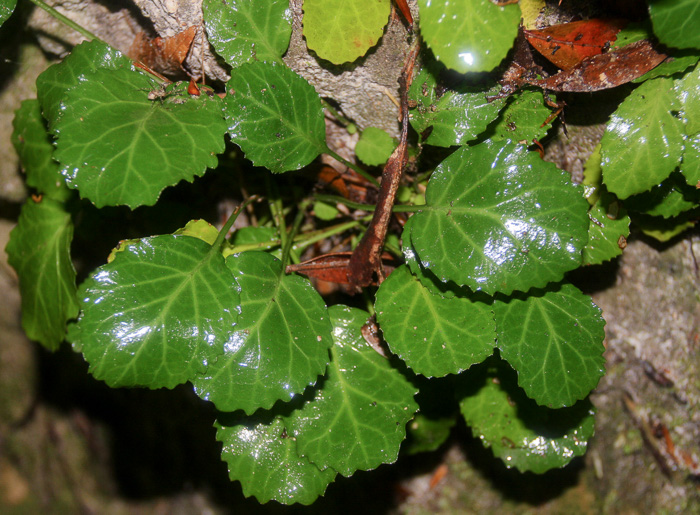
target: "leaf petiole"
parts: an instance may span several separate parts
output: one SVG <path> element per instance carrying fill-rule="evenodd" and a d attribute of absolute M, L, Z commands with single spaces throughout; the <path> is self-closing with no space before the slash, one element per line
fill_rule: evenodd
<path fill-rule="evenodd" d="M 97 40 L 102 41 L 101 39 L 75 22 L 71 20 L 61 13 L 41 0 L 30 0 L 30 1 L 53 17 L 79 33 L 87 39 L 90 40 Z"/>
<path fill-rule="evenodd" d="M 240 212 L 253 202 L 259 199 L 259 195 L 252 195 L 237 207 L 235 209 L 227 221 L 219 232 L 217 237 L 212 246 L 212 251 L 218 252 L 220 249 L 229 231 L 235 222 Z"/>
<path fill-rule="evenodd" d="M 330 149 L 327 146 L 324 152 L 354 171 L 374 185 L 379 186 L 378 180 L 370 174 L 356 165 L 357 164 L 352 163 Z"/>

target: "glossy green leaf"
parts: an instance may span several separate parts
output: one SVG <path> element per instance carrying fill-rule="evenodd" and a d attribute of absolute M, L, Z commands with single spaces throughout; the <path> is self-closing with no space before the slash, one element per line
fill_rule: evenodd
<path fill-rule="evenodd" d="M 570 283 L 549 286 L 546 290 L 533 290 L 528 294 L 515 294 L 509 298 L 497 297 L 493 306 L 496 322 L 497 340 L 501 355 L 518 371 L 518 383 L 529 397 L 539 404 L 554 408 L 571 406 L 577 401 L 586 397 L 596 385 L 605 372 L 605 361 L 603 357 L 604 322 L 600 310 L 590 299 Z"/>
<path fill-rule="evenodd" d="M 663 44 L 673 47 L 682 48 L 700 48 L 700 32 L 698 28 L 700 24 L 700 4 L 695 0 L 650 0 L 649 11 L 655 34 Z"/>
<path fill-rule="evenodd" d="M 81 197 L 90 199 L 98 207 L 109 205 L 127 205 L 132 208 L 154 204 L 164 188 L 203 174 L 208 167 L 215 167 L 218 161 L 215 154 L 224 151 L 225 123 L 222 114 L 222 101 L 216 96 L 202 95 L 193 99 L 186 93 L 186 83 L 174 84 L 162 92 L 154 78 L 124 66 L 116 70 L 99 69 L 85 76 L 82 82 L 68 91 L 61 104 L 65 112 L 54 126 L 57 136 L 55 158 L 61 165 L 69 186 L 78 189 Z"/>
<path fill-rule="evenodd" d="M 419 0 L 421 35 L 437 59 L 450 68 L 462 73 L 473 71 L 489 71 L 498 66 L 513 45 L 517 33 L 520 16 L 517 6 L 500 7 L 495 5 L 489 0 Z"/>
<path fill-rule="evenodd" d="M 209 41 L 219 55 L 233 68 L 252 60 L 269 61 L 280 61 L 289 44 L 292 30 L 289 2 L 285 0 L 266 0 L 262 2 L 252 2 L 248 0 L 204 0 L 202 7 L 203 16 Z"/>
<path fill-rule="evenodd" d="M 644 193 L 630 197 L 625 202 L 625 206 L 632 210 L 640 211 L 653 216 L 661 216 L 665 218 L 671 218 L 700 205 L 700 190 L 687 184 L 683 175 L 678 172 L 674 172 L 664 181 L 659 185 Z"/>
<path fill-rule="evenodd" d="M 542 91 L 522 90 L 518 94 L 511 97 L 506 107 L 502 110 L 498 121 L 493 128 L 493 134 L 489 137 L 494 141 L 503 142 L 507 141 L 523 143 L 529 145 L 535 140 L 543 139 L 551 127 L 553 122 L 545 123 L 554 110 L 546 105 Z M 554 95 L 550 94 L 550 99 L 555 100 Z"/>
<path fill-rule="evenodd" d="M 456 422 L 454 417 L 431 418 L 419 412 L 412 421 L 407 425 L 408 438 L 406 443 L 402 448 L 402 452 L 411 455 L 420 453 L 433 451 L 439 448 L 448 438 Z"/>
<path fill-rule="evenodd" d="M 123 243 L 111 262 L 98 268 L 80 287 L 81 313 L 76 326 L 70 331 L 71 340 L 77 350 L 82 352 L 94 376 L 112 386 L 144 386 L 152 388 L 171 388 L 192 379 L 209 366 L 224 352 L 224 348 L 235 344 L 234 326 L 238 315 L 239 295 L 236 280 L 219 252 L 201 239 L 183 235 L 161 235 Z"/>
<path fill-rule="evenodd" d="M 17 225 L 12 232 L 6 249 L 9 264 L 17 271 L 22 299 L 22 326 L 29 338 L 39 342 L 49 350 L 56 350 L 64 339 L 66 332 L 66 322 L 78 315 L 77 289 L 75 282 L 76 274 L 71 261 L 70 249 L 73 233 L 73 223 L 63 204 L 45 197 L 38 203 L 30 199 L 23 206 Z"/>
<path fill-rule="evenodd" d="M 391 155 L 397 145 L 396 141 L 387 133 L 380 129 L 373 127 L 367 127 L 362 133 L 356 145 L 355 151 L 358 159 L 368 166 L 377 166 L 385 164 Z"/>
<path fill-rule="evenodd" d="M 489 124 L 497 118 L 500 110 L 505 104 L 505 99 L 497 99 L 492 102 L 487 101 L 487 96 L 494 95 L 501 89 L 499 85 L 487 91 L 478 87 L 463 86 L 455 90 L 443 91 L 430 68 L 426 66 L 414 80 L 409 93 L 409 98 L 416 103 L 416 108 L 411 111 L 411 125 L 419 134 L 425 143 L 444 147 L 463 144 L 474 139 L 487 128 Z"/>
<path fill-rule="evenodd" d="M 481 301 L 458 297 L 445 298 L 430 292 L 409 270 L 407 266 L 401 266 L 393 271 L 377 291 L 375 304 L 376 316 L 385 340 L 392 352 L 398 355 L 414 372 L 431 377 L 458 373 L 483 360 L 492 354 L 495 346 L 495 325 L 491 306 Z"/>
<path fill-rule="evenodd" d="M 590 208 L 589 213 L 590 222 L 588 242 L 583 251 L 583 265 L 589 265 L 600 264 L 622 254 L 623 249 L 626 245 L 626 240 L 630 233 L 630 219 L 627 212 L 614 195 L 605 192 L 599 198 L 595 205 Z"/>
<path fill-rule="evenodd" d="M 577 267 L 581 262 L 581 251 L 587 240 L 587 206 L 579 187 L 571 184 L 568 174 L 543 161 L 536 152 L 528 152 L 524 147 L 511 144 L 500 145 L 484 143 L 473 147 L 462 147 L 441 163 L 431 177 L 426 193 L 426 208 L 414 216 L 411 234 L 411 242 L 422 266 L 432 272 L 443 282 L 452 281 L 489 294 L 500 292 L 507 294 L 515 290 L 525 291 L 532 287 L 541 287 L 552 281 L 560 280 L 564 273 Z"/>
<path fill-rule="evenodd" d="M 12 15 L 16 6 L 17 0 L 0 0 L 0 26 Z"/>
<path fill-rule="evenodd" d="M 131 65 L 131 61 L 119 51 L 98 40 L 94 40 L 76 45 L 70 54 L 60 62 L 49 67 L 37 79 L 37 97 L 41 105 L 42 114 L 46 119 L 51 130 L 55 133 L 55 125 L 64 114 L 63 103 L 67 91 L 79 85 L 86 74 L 90 74 L 99 69 L 110 69 L 114 70 Z"/>
<path fill-rule="evenodd" d="M 588 441 L 594 434 L 594 409 L 589 400 L 580 401 L 571 407 L 554 410 L 537 405 L 517 387 L 515 375 L 505 362 L 490 360 L 476 370 L 465 373 L 461 386 L 457 393 L 461 412 L 475 437 L 480 438 L 484 445 L 491 448 L 495 456 L 501 459 L 508 468 L 514 467 L 522 472 L 528 471 L 540 473 L 567 465 L 572 459 L 585 453 Z"/>
<path fill-rule="evenodd" d="M 296 439 L 287 434 L 284 421 L 280 416 L 268 421 L 260 416 L 250 417 L 222 414 L 215 423 L 217 440 L 223 443 L 222 459 L 227 463 L 231 480 L 239 480 L 245 496 L 254 496 L 261 504 L 273 500 L 283 504 L 299 503 L 309 505 L 325 492 L 327 485 L 333 481 L 338 473 L 331 469 L 321 470 L 306 459 L 298 455 Z"/>
<path fill-rule="evenodd" d="M 665 179 L 680 163 L 683 146 L 682 136 L 685 130 L 683 120 L 677 115 L 682 106 L 674 90 L 674 81 L 670 78 L 658 78 L 644 83 L 632 92 L 622 103 L 610 118 L 601 142 L 601 151 L 604 182 L 610 191 L 622 198 L 648 190 Z"/>
<path fill-rule="evenodd" d="M 253 62 L 240 66 L 227 84 L 228 94 L 225 98 L 225 114 L 232 140 L 242 148 L 248 158 L 257 166 L 264 166 L 276 173 L 303 168 L 326 150 L 324 117 L 320 97 L 309 83 L 286 66 L 273 63 Z"/>
<path fill-rule="evenodd" d="M 685 178 L 687 183 L 697 188 L 700 183 L 700 133 L 688 138 L 685 144 L 681 167 L 681 172 Z"/>
<path fill-rule="evenodd" d="M 314 398 L 292 413 L 289 427 L 296 439 L 298 451 L 321 469 L 332 468 L 347 477 L 357 470 L 371 470 L 384 463 L 392 463 L 397 459 L 399 448 L 405 437 L 405 426 L 419 407 L 413 399 L 418 390 L 382 356 L 366 343 L 360 331 L 370 315 L 362 310 L 335 305 L 329 309 L 333 330 L 334 345 L 331 350 L 332 357 L 325 380 L 315 392 Z"/>
<path fill-rule="evenodd" d="M 306 278 L 296 275 L 285 275 L 280 261 L 267 253 L 250 251 L 229 256 L 225 262 L 236 277 L 241 289 L 240 313 L 234 334 L 225 347 L 225 353 L 214 363 L 210 363 L 206 371 L 193 380 L 196 392 L 201 397 L 214 403 L 220 411 L 233 411 L 241 409 L 250 414 L 260 408 L 268 409 L 279 399 L 287 400 L 304 391 L 307 386 L 314 384 L 323 373 L 329 360 L 328 349 L 332 345 L 331 328 L 325 304 Z"/>
<path fill-rule="evenodd" d="M 41 194 L 60 201 L 66 200 L 72 194 L 65 184 L 65 179 L 59 172 L 59 166 L 52 158 L 54 147 L 48 135 L 41 113 L 39 104 L 36 99 L 23 101 L 20 107 L 16 112 L 13 121 L 12 143 L 19 157 L 22 168 L 26 175 L 26 184 L 35 189 Z"/>
<path fill-rule="evenodd" d="M 337 64 L 353 61 L 364 54 L 378 42 L 388 21 L 391 8 L 390 0 L 354 0 L 350 2 L 343 0 L 303 0 L 303 31 L 308 47 L 321 58 Z"/>
<path fill-rule="evenodd" d="M 691 135 L 700 133 L 700 66 L 697 65 L 682 77 L 674 81 L 674 91 L 680 101 L 681 107 L 681 114 L 686 124 L 685 130 L 686 134 Z"/>
<path fill-rule="evenodd" d="M 179 229 L 174 232 L 175 235 L 183 235 L 197 238 L 213 246 L 218 236 L 219 232 L 215 227 L 204 220 L 199 220 L 192 220 L 186 224 L 184 228 Z"/>
<path fill-rule="evenodd" d="M 695 66 L 698 62 L 698 55 L 684 55 L 667 60 L 640 77 L 632 81 L 634 83 L 643 82 L 658 77 L 666 77 L 686 72 L 691 66 Z"/>

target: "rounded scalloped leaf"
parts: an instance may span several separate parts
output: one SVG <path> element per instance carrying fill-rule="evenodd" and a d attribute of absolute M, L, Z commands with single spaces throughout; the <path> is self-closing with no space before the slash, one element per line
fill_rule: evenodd
<path fill-rule="evenodd" d="M 202 8 L 208 39 L 218 54 L 233 68 L 254 60 L 266 61 L 267 60 L 280 61 L 289 44 L 292 30 L 291 23 L 291 13 L 288 0 L 267 0 L 263 2 L 252 2 L 248 0 L 204 0 Z"/>
<path fill-rule="evenodd" d="M 376 316 L 385 340 L 392 352 L 398 355 L 414 372 L 430 377 L 438 377 L 458 373 L 483 360 L 492 354 L 495 346 L 495 324 L 491 306 L 485 303 L 455 296 L 446 298 L 431 293 L 404 265 L 394 270 L 377 291 L 375 304 Z"/>
<path fill-rule="evenodd" d="M 588 242 L 583 251 L 583 265 L 590 265 L 600 264 L 622 254 L 623 249 L 626 244 L 626 239 L 630 233 L 630 219 L 625 208 L 620 206 L 620 202 L 612 195 L 605 191 L 589 211 L 590 220 Z"/>
<path fill-rule="evenodd" d="M 12 231 L 6 249 L 9 264 L 17 271 L 22 303 L 22 326 L 28 337 L 39 342 L 50 350 L 57 350 L 65 338 L 67 321 L 77 316 L 79 310 L 76 283 L 76 274 L 71 260 L 70 249 L 73 233 L 73 224 L 70 215 L 62 203 L 44 197 L 39 203 L 30 199 L 23 205 L 17 225 Z"/>
<path fill-rule="evenodd" d="M 405 427 L 419 407 L 413 399 L 418 390 L 382 356 L 366 343 L 361 333 L 362 327 L 369 317 L 366 311 L 336 305 L 329 309 L 333 330 L 334 345 L 331 349 L 332 357 L 325 380 L 315 392 L 314 398 L 292 413 L 288 428 L 295 436 L 299 453 L 321 469 L 331 468 L 346 476 L 350 476 L 357 470 L 371 470 L 384 463 L 393 463 L 397 458 L 400 446 L 405 437 Z"/>
<path fill-rule="evenodd" d="M 695 0 L 676 0 L 672 1 L 652 0 L 649 6 L 649 12 L 655 34 L 663 44 L 678 48 L 700 48 L 700 32 L 697 28 L 700 24 L 700 4 Z"/>
<path fill-rule="evenodd" d="M 648 191 L 625 199 L 625 205 L 628 209 L 641 212 L 647 215 L 668 218 L 675 217 L 700 205 L 700 192 L 693 183 L 692 186 L 686 183 L 684 176 L 679 172 L 673 172 L 665 181 Z"/>
<path fill-rule="evenodd" d="M 38 100 L 34 99 L 23 101 L 20 107 L 15 113 L 13 124 L 12 143 L 20 159 L 23 171 L 25 172 L 27 185 L 35 189 L 41 194 L 60 201 L 66 201 L 72 193 L 65 185 L 65 178 L 60 174 L 58 165 L 52 158 L 54 147 L 50 139 L 45 126 L 45 121 L 42 116 Z"/>
<path fill-rule="evenodd" d="M 674 89 L 674 82 L 672 78 L 658 78 L 644 83 L 632 92 L 622 103 L 610 118 L 601 142 L 603 181 L 610 191 L 622 198 L 648 190 L 665 179 L 680 164 L 683 147 L 684 121 L 677 115 L 682 105 Z"/>
<path fill-rule="evenodd" d="M 562 280 L 564 273 L 581 265 L 581 251 L 587 240 L 588 221 L 587 204 L 579 187 L 571 184 L 568 174 L 541 160 L 538 154 L 512 144 L 498 145 L 485 143 L 472 147 L 462 147 L 442 162 L 433 173 L 426 191 L 426 208 L 412 217 L 411 242 L 422 267 L 433 273 L 441 282 L 449 281 L 491 294 L 498 292 L 508 294 L 515 290 L 526 291 L 532 287 L 541 287 L 552 281 Z"/>
<path fill-rule="evenodd" d="M 515 6 L 498 7 L 489 0 L 419 0 L 421 35 L 437 59 L 450 68 L 462 73 L 489 71 L 498 66 L 512 47 L 517 34 L 521 11 Z"/>
<path fill-rule="evenodd" d="M 700 183 L 700 133 L 693 136 L 689 137 L 685 144 L 683 156 L 683 161 L 681 167 L 681 172 L 685 178 L 687 183 L 691 185 L 695 185 L 696 189 Z"/>
<path fill-rule="evenodd" d="M 247 157 L 257 166 L 263 166 L 277 173 L 299 169 L 309 164 L 321 153 L 326 151 L 324 115 L 320 98 L 312 86 L 303 78 L 285 66 L 272 63 L 252 62 L 239 67 L 227 84 L 228 95 L 224 98 L 226 119 L 232 140 L 241 147 Z"/>
<path fill-rule="evenodd" d="M 306 278 L 296 275 L 285 275 L 280 260 L 266 253 L 251 251 L 229 256 L 225 261 L 236 277 L 241 289 L 240 313 L 233 337 L 226 346 L 224 354 L 214 363 L 210 363 L 206 371 L 192 381 L 199 396 L 214 403 L 219 411 L 233 411 L 241 409 L 250 414 L 259 408 L 268 409 L 278 400 L 288 400 L 316 382 L 319 375 L 323 374 L 329 361 L 328 350 L 332 346 L 331 329 L 327 309 L 322 299 Z"/>
<path fill-rule="evenodd" d="M 355 151 L 358 159 L 368 166 L 377 166 L 385 164 L 397 145 L 396 141 L 387 133 L 381 129 L 373 127 L 368 127 L 362 133 L 356 145 Z"/>
<path fill-rule="evenodd" d="M 434 74 L 426 66 L 414 80 L 409 93 L 409 98 L 416 102 L 416 107 L 411 113 L 411 125 L 421 136 L 427 144 L 445 147 L 463 144 L 474 139 L 487 128 L 490 123 L 497 119 L 499 112 L 505 104 L 505 99 L 496 99 L 492 102 L 487 102 L 486 97 L 498 93 L 500 86 L 496 86 L 488 91 L 475 87 L 464 86 L 456 90 L 440 91 Z"/>
<path fill-rule="evenodd" d="M 571 284 L 553 285 L 545 290 L 535 290 L 527 294 L 516 294 L 509 298 L 496 297 L 493 306 L 496 322 L 497 344 L 502 356 L 518 373 L 518 383 L 529 397 L 539 404 L 554 408 L 569 406 L 584 398 L 594 389 L 605 372 L 604 345 L 604 322 L 600 310 L 591 299 Z"/>
<path fill-rule="evenodd" d="M 501 459 L 507 468 L 514 467 L 522 472 L 530 471 L 538 474 L 567 465 L 572 459 L 585 453 L 588 441 L 594 435 L 594 408 L 588 399 L 578 402 L 575 406 L 555 410 L 537 405 L 517 387 L 513 371 L 502 361 L 490 360 L 478 369 L 465 373 L 457 393 L 461 412 L 475 437 L 480 438 L 484 445 L 491 448 L 495 456 Z"/>
<path fill-rule="evenodd" d="M 303 0 L 303 31 L 308 47 L 321 58 L 337 64 L 353 61 L 362 56 L 378 42 L 388 21 L 391 10 L 390 0 L 354 0 L 349 2 L 345 0 Z"/>
<path fill-rule="evenodd" d="M 16 6 L 17 0 L 0 0 L 0 25 L 2 25 L 13 13 Z"/>
<path fill-rule="evenodd" d="M 145 386 L 151 388 L 171 388 L 192 379 L 223 353 L 225 347 L 235 344 L 234 326 L 236 322 L 239 297 L 236 281 L 220 253 L 207 243 L 197 238 L 177 235 L 162 235 L 125 243 L 111 262 L 97 269 L 80 287 L 79 296 L 82 310 L 76 325 L 72 326 L 69 339 L 90 365 L 90 372 L 110 386 Z"/>
<path fill-rule="evenodd" d="M 186 83 L 174 84 L 163 91 L 153 78 L 129 68 L 120 68 L 115 70 L 99 69 L 84 76 L 80 84 L 68 90 L 61 104 L 64 112 L 53 128 L 57 136 L 54 157 L 60 164 L 68 185 L 99 207 L 110 205 L 126 205 L 132 208 L 155 203 L 164 188 L 203 174 L 208 167 L 215 167 L 218 162 L 216 155 L 224 150 L 225 123 L 222 114 L 222 103 L 218 97 L 204 94 L 193 99 L 186 93 Z"/>
<path fill-rule="evenodd" d="M 489 138 L 494 141 L 508 141 L 529 144 L 534 140 L 544 138 L 551 127 L 551 123 L 543 124 L 553 112 L 546 105 L 542 91 L 522 90 L 516 94 L 510 97 L 506 106 L 500 113 L 499 121 L 493 127 L 494 132 Z M 550 94 L 550 99 L 555 100 L 554 95 Z"/>
<path fill-rule="evenodd" d="M 215 423 L 216 431 L 216 439 L 222 443 L 222 459 L 227 463 L 231 480 L 236 480 L 241 483 L 244 495 L 248 497 L 254 496 L 261 504 L 273 500 L 283 504 L 298 504 L 309 505 L 325 492 L 327 486 L 336 478 L 337 472 L 331 469 L 321 470 L 306 459 L 298 455 L 296 440 L 287 435 L 283 418 L 277 417 L 270 421 L 257 417 L 242 417 L 223 413 Z"/>

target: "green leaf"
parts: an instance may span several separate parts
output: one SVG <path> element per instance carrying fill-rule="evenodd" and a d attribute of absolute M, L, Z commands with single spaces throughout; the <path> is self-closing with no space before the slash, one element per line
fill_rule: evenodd
<path fill-rule="evenodd" d="M 484 445 L 491 448 L 495 456 L 501 459 L 508 468 L 514 467 L 522 472 L 530 471 L 538 474 L 567 465 L 572 459 L 585 453 L 588 441 L 594 434 L 594 409 L 589 400 L 580 401 L 571 407 L 555 410 L 537 405 L 517 387 L 515 375 L 506 363 L 494 359 L 464 374 L 458 394 L 461 412 L 475 437 L 480 438 Z"/>
<path fill-rule="evenodd" d="M 39 342 L 49 350 L 56 350 L 64 339 L 66 332 L 66 322 L 78 315 L 78 303 L 75 271 L 71 262 L 70 249 L 73 233 L 73 223 L 63 204 L 45 197 L 40 203 L 28 200 L 22 208 L 18 223 L 12 232 L 6 249 L 9 264 L 17 271 L 22 299 L 22 326 L 29 338 Z"/>
<path fill-rule="evenodd" d="M 357 470 L 371 470 L 383 463 L 392 463 L 397 459 L 399 448 L 405 437 L 405 426 L 419 407 L 412 397 L 417 393 L 416 388 L 384 358 L 365 342 L 360 330 L 370 315 L 362 310 L 335 305 L 329 309 L 333 330 L 334 345 L 331 350 L 332 357 L 325 380 L 315 392 L 314 398 L 292 413 L 289 428 L 296 438 L 298 451 L 321 469 L 331 468 L 348 477 Z"/>
<path fill-rule="evenodd" d="M 222 116 L 222 103 L 218 97 L 205 94 L 192 99 L 187 93 L 187 83 L 176 83 L 161 91 L 154 78 L 130 68 L 100 69 L 83 76 L 81 83 L 68 91 L 61 104 L 65 112 L 55 125 L 57 139 L 54 157 L 61 165 L 69 186 L 78 189 L 81 197 L 90 199 L 97 207 L 109 205 L 127 205 L 132 208 L 154 204 L 164 188 L 203 174 L 207 168 L 217 166 L 216 154 L 224 150 L 225 123 Z"/>
<path fill-rule="evenodd" d="M 655 34 L 661 42 L 668 46 L 680 48 L 700 48 L 700 32 L 698 28 L 700 24 L 700 4 L 695 0 L 650 0 L 649 11 Z"/>
<path fill-rule="evenodd" d="M 13 121 L 12 143 L 18 155 L 26 176 L 27 185 L 35 189 L 41 194 L 59 201 L 64 201 L 68 199 L 71 193 L 65 184 L 65 179 L 59 172 L 59 166 L 52 158 L 54 147 L 47 133 L 44 120 L 41 114 L 39 103 L 36 99 L 23 101 L 20 107 L 16 112 Z"/>
<path fill-rule="evenodd" d="M 686 72 L 689 67 L 694 66 L 698 63 L 698 55 L 684 55 L 682 56 L 672 56 L 673 58 L 665 61 L 642 76 L 632 81 L 634 83 L 640 83 L 654 78 L 663 76 L 667 77 L 673 75 Z"/>
<path fill-rule="evenodd" d="M 610 118 L 601 142 L 603 180 L 610 191 L 622 198 L 648 190 L 665 179 L 680 163 L 683 146 L 682 136 L 685 130 L 683 120 L 677 115 L 682 106 L 674 90 L 674 81 L 670 78 L 658 78 L 644 83 L 632 92 L 622 103 Z"/>
<path fill-rule="evenodd" d="M 223 413 L 215 423 L 217 440 L 223 443 L 222 459 L 227 463 L 231 480 L 239 480 L 245 496 L 254 496 L 261 504 L 273 500 L 283 504 L 299 503 L 309 505 L 325 492 L 327 486 L 338 473 L 331 469 L 321 470 L 297 453 L 298 442 L 287 434 L 284 421 L 280 416 L 268 421 L 261 416 L 245 417 Z"/>
<path fill-rule="evenodd" d="M 696 65 L 694 69 L 685 74 L 682 78 L 674 81 L 674 90 L 679 99 L 682 106 L 681 113 L 686 125 L 685 130 L 687 134 L 692 135 L 700 133 L 700 96 L 700 66 Z"/>
<path fill-rule="evenodd" d="M 219 232 L 215 227 L 204 220 L 192 220 L 186 224 L 184 228 L 176 230 L 173 234 L 178 235 L 183 235 L 197 238 L 211 245 L 214 244 L 218 236 Z"/>
<path fill-rule="evenodd" d="M 537 152 L 529 152 L 523 147 L 510 144 L 502 145 L 484 143 L 473 147 L 462 147 L 442 162 L 432 175 L 426 193 L 426 208 L 415 215 L 411 233 L 411 242 L 422 266 L 435 274 L 440 281 L 449 281 L 491 294 L 498 291 L 507 294 L 515 290 L 525 291 L 532 287 L 541 287 L 552 281 L 560 281 L 564 273 L 579 266 L 588 228 L 587 206 L 579 187 L 571 184 L 568 174 L 541 160 Z"/>
<path fill-rule="evenodd" d="M 225 98 L 225 114 L 232 140 L 240 146 L 248 158 L 257 166 L 263 166 L 277 173 L 298 169 L 307 165 L 326 149 L 324 116 L 320 98 L 314 89 L 307 81 L 285 66 L 274 63 L 253 62 L 239 67 L 227 85 L 228 94 Z"/>
<path fill-rule="evenodd" d="M 388 21 L 391 8 L 390 0 L 354 0 L 350 2 L 343 0 L 303 0 L 303 32 L 309 48 L 322 58 L 337 64 L 353 61 L 364 54 L 378 42 Z"/>
<path fill-rule="evenodd" d="M 683 175 L 678 172 L 674 172 L 663 182 L 650 191 L 630 197 L 625 202 L 625 206 L 632 210 L 643 212 L 649 215 L 669 218 L 677 216 L 683 212 L 694 208 L 700 204 L 700 191 L 695 187 L 687 184 Z"/>
<path fill-rule="evenodd" d="M 356 145 L 355 151 L 358 158 L 365 164 L 369 166 L 377 166 L 385 164 L 391 155 L 397 145 L 395 141 L 389 134 L 382 130 L 374 127 L 368 127 L 362 133 Z"/>
<path fill-rule="evenodd" d="M 626 245 L 626 239 L 630 233 L 630 219 L 625 209 L 620 204 L 614 195 L 604 192 L 599 198 L 595 205 L 590 208 L 589 213 L 590 220 L 588 242 L 583 251 L 583 265 L 590 265 L 600 264 L 622 254 L 623 249 Z"/>
<path fill-rule="evenodd" d="M 67 91 L 79 85 L 84 75 L 92 73 L 99 69 L 110 69 L 114 70 L 131 65 L 131 61 L 119 51 L 98 40 L 84 42 L 74 47 L 71 53 L 60 62 L 49 67 L 37 79 L 37 97 L 41 105 L 42 114 L 48 122 L 50 128 L 55 134 L 55 125 L 64 114 L 63 101 Z"/>
<path fill-rule="evenodd" d="M 635 220 L 635 225 L 645 234 L 652 237 L 661 242 L 667 242 L 685 231 L 695 226 L 695 221 L 688 220 L 688 215 L 685 213 L 680 216 L 668 219 L 657 217 L 640 217 Z"/>
<path fill-rule="evenodd" d="M 437 450 L 448 438 L 457 420 L 453 417 L 431 418 L 419 412 L 412 421 L 407 425 L 408 433 L 408 438 L 406 444 L 402 447 L 402 452 L 410 455 Z"/>
<path fill-rule="evenodd" d="M 489 0 L 419 0 L 421 34 L 437 59 L 450 68 L 462 73 L 473 71 L 489 71 L 498 66 L 513 45 L 518 29 L 520 13 L 516 6 L 498 7 Z"/>
<path fill-rule="evenodd" d="M 16 6 L 17 0 L 0 0 L 0 26 L 12 15 Z"/>
<path fill-rule="evenodd" d="M 495 326 L 491 306 L 483 302 L 467 298 L 454 297 L 446 298 L 433 294 L 415 277 L 411 274 L 407 266 L 401 266 L 393 271 L 381 285 L 376 295 L 375 310 L 384 338 L 392 352 L 398 355 L 414 372 L 430 377 L 458 373 L 483 360 L 492 354 L 495 346 Z"/>
<path fill-rule="evenodd" d="M 219 55 L 233 68 L 254 60 L 267 61 L 280 61 L 289 44 L 292 30 L 289 2 L 285 0 L 267 0 L 263 2 L 255 2 L 240 0 L 205 0 L 202 6 L 203 16 L 209 41 Z"/>
<path fill-rule="evenodd" d="M 518 293 L 507 299 L 496 297 L 493 307 L 495 316 L 498 346 L 502 355 L 518 372 L 518 383 L 529 397 L 541 405 L 556 408 L 573 405 L 577 401 L 586 397 L 605 373 L 605 361 L 603 357 L 604 322 L 600 310 L 590 299 L 570 283 L 549 286 L 546 290 L 534 290 L 527 294 Z"/>
<path fill-rule="evenodd" d="M 260 408 L 269 409 L 278 399 L 289 400 L 317 381 L 319 375 L 323 374 L 328 362 L 328 348 L 332 345 L 331 328 L 326 307 L 322 299 L 306 278 L 295 275 L 285 275 L 280 261 L 267 253 L 250 251 L 228 257 L 226 263 L 236 277 L 241 289 L 240 315 L 233 335 L 226 345 L 224 355 L 193 380 L 197 394 L 204 399 L 213 402 L 220 411 L 232 411 L 241 409 L 250 414 Z"/>
<path fill-rule="evenodd" d="M 417 104 L 411 115 L 411 125 L 427 144 L 445 147 L 463 144 L 474 139 L 487 128 L 490 123 L 497 118 L 500 110 L 505 104 L 505 99 L 497 99 L 492 102 L 486 100 L 487 96 L 494 95 L 501 89 L 499 85 L 487 91 L 473 86 L 462 86 L 455 90 L 440 91 L 435 74 L 426 66 L 414 80 L 409 93 L 409 98 Z"/>
<path fill-rule="evenodd" d="M 236 280 L 219 252 L 201 239 L 183 235 L 162 235 L 124 243 L 111 262 L 98 268 L 80 287 L 81 316 L 69 335 L 77 350 L 82 352 L 94 376 L 112 386 L 145 386 L 151 388 L 171 388 L 194 378 L 224 352 L 224 348 L 235 344 L 234 326 L 236 322 L 239 297 Z"/>
<path fill-rule="evenodd" d="M 494 141 L 508 141 L 529 144 L 536 139 L 543 139 L 551 127 L 551 123 L 544 124 L 553 111 L 546 105 L 542 91 L 522 90 L 520 93 L 511 97 L 506 107 L 502 110 L 498 121 L 493 128 L 493 134 L 489 137 Z M 554 96 L 550 94 L 550 99 L 555 100 Z"/>
<path fill-rule="evenodd" d="M 698 188 L 700 184 L 700 133 L 693 136 L 689 137 L 685 144 L 681 167 L 681 172 L 684 176 L 687 183 Z"/>

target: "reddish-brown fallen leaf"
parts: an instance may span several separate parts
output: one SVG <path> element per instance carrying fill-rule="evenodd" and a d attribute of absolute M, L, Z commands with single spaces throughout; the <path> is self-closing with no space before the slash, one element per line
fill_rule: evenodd
<path fill-rule="evenodd" d="M 626 25 L 626 21 L 618 19 L 591 19 L 587 20 L 555 25 L 537 30 L 523 30 L 527 41 L 541 54 L 555 65 L 565 70 L 569 70 L 586 58 L 607 52 L 611 43 L 615 41 L 617 33 Z"/>
<path fill-rule="evenodd" d="M 142 32 L 136 35 L 127 55 L 135 61 L 140 61 L 148 67 L 165 74 L 174 74 L 180 71 L 183 62 L 187 56 L 197 31 L 197 26 L 192 26 L 169 38 L 156 37 L 152 39 Z"/>
<path fill-rule="evenodd" d="M 555 75 L 542 79 L 524 78 L 524 82 L 555 92 L 592 92 L 616 87 L 631 81 L 643 75 L 661 63 L 667 56 L 655 50 L 648 40 L 642 40 L 623 47 L 617 50 L 587 58 L 572 69 L 559 72 Z"/>
<path fill-rule="evenodd" d="M 407 0 L 395 0 L 396 4 L 406 20 L 409 26 L 413 26 L 413 19 L 408 5 Z"/>
<path fill-rule="evenodd" d="M 348 276 L 350 268 L 349 268 L 352 252 L 340 252 L 329 254 L 321 255 L 299 264 L 286 266 L 286 273 L 296 272 L 314 278 L 329 282 L 340 284 L 349 284 Z M 388 275 L 399 264 L 393 256 L 385 252 L 381 257 L 385 273 Z"/>

